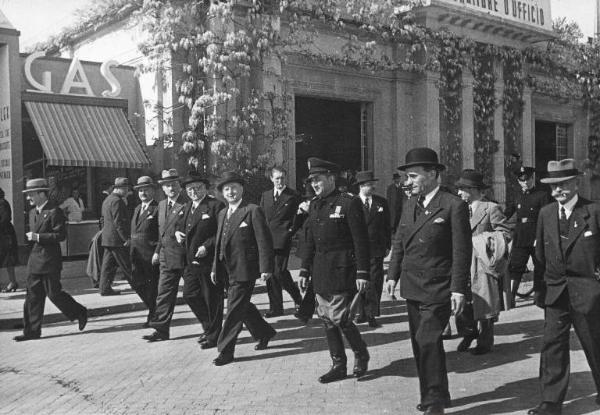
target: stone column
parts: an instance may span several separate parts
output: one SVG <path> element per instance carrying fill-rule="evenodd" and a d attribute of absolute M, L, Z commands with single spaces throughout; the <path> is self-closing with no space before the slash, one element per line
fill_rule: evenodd
<path fill-rule="evenodd" d="M 493 162 L 494 176 L 492 185 L 493 187 L 493 194 L 496 201 L 503 204 L 506 202 L 506 188 L 505 165 L 505 145 L 503 121 L 503 109 L 502 100 L 504 93 L 504 85 L 502 68 L 501 64 L 496 63 L 495 67 L 496 77 L 495 88 L 496 106 L 494 113 L 494 138 L 498 143 L 498 149 L 493 158 Z"/>
<path fill-rule="evenodd" d="M 410 141 L 408 147 L 426 146 L 440 152 L 440 128 L 439 124 L 440 114 L 439 91 L 438 87 L 436 83 L 439 79 L 439 75 L 431 72 L 428 72 L 415 83 L 414 90 L 414 98 L 411 112 L 414 114 L 414 125 L 415 129 L 413 138 Z"/>
<path fill-rule="evenodd" d="M 462 73 L 462 112 L 461 116 L 462 130 L 462 156 L 463 168 L 474 168 L 475 164 L 475 156 L 474 151 L 475 147 L 474 138 L 474 126 L 473 77 L 469 70 L 464 69 Z"/>
<path fill-rule="evenodd" d="M 532 111 L 532 92 L 531 88 L 525 87 L 523 93 L 523 99 L 524 103 L 522 125 L 522 154 L 521 154 L 523 165 L 535 167 L 535 145 L 534 122 Z"/>

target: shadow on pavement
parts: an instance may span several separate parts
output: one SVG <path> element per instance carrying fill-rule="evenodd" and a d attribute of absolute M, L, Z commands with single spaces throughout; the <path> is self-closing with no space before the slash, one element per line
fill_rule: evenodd
<path fill-rule="evenodd" d="M 534 377 L 505 384 L 491 391 L 476 395 L 456 399 L 452 401 L 454 410 L 450 413 L 456 415 L 468 415 L 495 414 L 521 411 L 525 412 L 539 404 L 540 397 L 538 377 Z M 600 408 L 595 404 L 595 395 L 590 372 L 579 372 L 571 374 L 570 388 L 566 398 L 572 401 L 563 406 L 563 414 L 580 415 L 594 413 L 598 413 Z M 456 410 L 456 408 L 465 405 L 478 404 L 469 408 Z"/>

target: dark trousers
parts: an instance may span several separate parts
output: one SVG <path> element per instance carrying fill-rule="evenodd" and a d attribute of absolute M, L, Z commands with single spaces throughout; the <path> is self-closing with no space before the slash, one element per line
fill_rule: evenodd
<path fill-rule="evenodd" d="M 381 257 L 372 257 L 370 261 L 370 275 L 371 279 L 365 292 L 361 294 L 362 300 L 360 310 L 360 317 L 365 318 L 369 317 L 380 316 L 380 302 L 383 290 L 384 276 L 383 262 L 385 258 Z"/>
<path fill-rule="evenodd" d="M 220 334 L 223 320 L 223 316 L 224 304 L 223 300 L 224 288 L 221 281 L 217 285 L 213 284 L 210 278 L 210 268 L 192 264 L 186 267 L 183 277 L 184 281 L 183 294 L 184 299 L 194 314 L 201 324 L 207 340 L 212 343 L 216 343 Z"/>
<path fill-rule="evenodd" d="M 449 320 L 451 312 L 451 306 L 449 301 L 441 304 L 428 304 L 407 299 L 407 307 L 409 322 L 409 327 L 413 351 L 419 378 L 421 404 L 427 407 L 434 404 L 447 405 L 450 400 L 445 355 L 442 338 L 442 333 Z"/>
<path fill-rule="evenodd" d="M 571 325 L 573 325 L 588 361 L 597 390 L 600 394 L 600 304 L 596 303 L 591 312 L 584 314 L 572 309 L 567 289 L 566 288 L 555 304 L 545 307 L 545 319 L 540 364 L 540 379 L 542 391 L 542 401 L 547 402 L 560 403 L 564 401 L 568 386 L 570 370 L 570 357 L 569 336 Z"/>
<path fill-rule="evenodd" d="M 121 268 L 127 281 L 131 281 L 131 265 L 129 248 L 125 247 L 103 247 L 104 249 L 99 286 L 100 293 L 107 293 L 111 291 L 111 285 L 114 279 L 117 267 Z"/>
<path fill-rule="evenodd" d="M 308 319 L 312 318 L 316 308 L 316 298 L 313 286 L 312 279 L 308 281 L 307 287 L 297 312 L 298 316 L 302 318 Z"/>
<path fill-rule="evenodd" d="M 534 247 L 513 247 L 511 251 L 508 267 L 509 272 L 511 280 L 515 280 L 520 282 L 523 274 L 527 272 L 527 263 L 531 255 L 533 262 L 534 266 L 534 270 L 539 269 L 537 259 L 536 261 L 535 251 Z"/>
<path fill-rule="evenodd" d="M 132 287 L 149 310 L 148 321 L 150 321 L 155 312 L 158 292 L 159 268 L 157 265 L 152 265 L 150 261 L 144 261 L 138 258 L 132 260 L 132 277 L 130 283 L 131 287 Z"/>
<path fill-rule="evenodd" d="M 62 290 L 62 286 L 60 282 L 60 273 L 54 273 L 50 274 L 29 274 L 27 280 L 27 291 L 24 306 L 24 335 L 40 336 L 46 297 L 71 321 L 76 319 L 86 312 L 86 308 L 74 300 L 72 296 Z"/>
<path fill-rule="evenodd" d="M 156 306 L 153 318 L 149 326 L 164 335 L 169 336 L 170 325 L 173 315 L 179 286 L 179 282 L 183 273 L 183 269 L 171 269 L 166 267 L 165 263 L 161 260 L 160 265 L 160 273 L 158 287 L 158 293 L 156 302 Z"/>
<path fill-rule="evenodd" d="M 283 290 L 285 289 L 296 304 L 300 304 L 302 300 L 300 292 L 297 286 L 294 282 L 288 269 L 289 250 L 275 250 L 275 254 L 274 258 L 275 266 L 273 277 L 267 280 L 267 291 L 269 299 L 270 310 L 277 313 L 283 313 Z"/>
<path fill-rule="evenodd" d="M 238 335 L 242 329 L 242 325 L 245 325 L 254 339 L 257 340 L 273 337 L 276 332 L 263 318 L 256 307 L 251 301 L 252 293 L 255 285 L 255 281 L 240 282 L 234 281 L 229 282 L 227 305 L 227 313 L 217 344 L 218 350 L 221 354 L 233 356 Z"/>

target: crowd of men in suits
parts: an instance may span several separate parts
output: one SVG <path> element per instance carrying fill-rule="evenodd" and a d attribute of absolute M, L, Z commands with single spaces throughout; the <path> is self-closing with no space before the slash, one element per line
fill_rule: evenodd
<path fill-rule="evenodd" d="M 354 354 L 353 377 L 365 376 L 371 356 L 356 323 L 379 327 L 380 301 L 385 286 L 391 296 L 400 280 L 400 295 L 406 300 L 411 341 L 419 379 L 420 399 L 417 409 L 430 415 L 441 414 L 451 405 L 443 339 L 452 314 L 461 337 L 458 352 L 490 353 L 494 342 L 493 328 L 501 310 L 514 306 L 514 295 L 530 258 L 535 261 L 534 286 L 536 304 L 546 309 L 540 366 L 541 402 L 530 414 L 560 414 L 569 380 L 569 332 L 572 324 L 583 347 L 597 388 L 600 392 L 600 206 L 578 195 L 578 171 L 572 159 L 549 162 L 547 176 L 540 181 L 551 186 L 551 195 L 535 186 L 534 169 L 525 166 L 516 173 L 523 193 L 505 210 L 485 196 L 487 185 L 481 172 L 466 169 L 456 183 L 457 195 L 440 187 L 439 175 L 445 168 L 432 148 L 415 148 L 408 152 L 386 193 L 387 199 L 375 194 L 377 179 L 371 170 L 356 174 L 357 195 L 339 188 L 339 166 L 323 159 L 310 158 L 306 190 L 302 196 L 286 185 L 286 170 L 275 166 L 269 175 L 274 188 L 263 193 L 259 204 L 249 203 L 244 197 L 245 179 L 235 172 L 225 172 L 216 184 L 219 199 L 210 194 L 210 181 L 195 172 L 181 178 L 176 169 L 164 170 L 156 184 L 151 177 L 141 176 L 133 187 L 141 202 L 130 217 L 123 199 L 130 188 L 128 178 L 118 178 L 102 206 L 102 244 L 104 248 L 99 287 L 101 296 L 119 295 L 111 286 L 118 267 L 149 310 L 144 326 L 154 331 L 142 337 L 149 342 L 168 341 L 179 284 L 183 278 L 183 297 L 203 329 L 198 341 L 202 349 L 217 348 L 218 355 L 213 362 L 218 367 L 233 362 L 237 338 L 244 324 L 256 341 L 255 350 L 265 350 L 276 332 L 266 319 L 283 315 L 283 291 L 287 292 L 296 305 L 295 316 L 305 324 L 316 310 L 322 320 L 332 365 L 319 379 L 323 384 L 343 379 L 348 375 L 344 336 Z M 32 246 L 24 314 L 24 331 L 15 341 L 39 339 L 46 295 L 70 320 L 77 320 L 82 331 L 87 323 L 87 310 L 61 289 L 61 256 L 59 242 L 65 239 L 64 213 L 48 200 L 48 184 L 45 179 L 29 180 L 24 191 L 33 207 L 27 239 Z M 258 278 L 266 281 L 270 308 L 262 316 L 251 299 Z M 298 255 L 302 261 L 297 286 L 287 268 L 293 238 L 298 233 Z M 384 258 L 391 254 L 387 284 L 384 280 Z M 159 185 L 166 197 L 158 203 L 154 198 Z M 515 214 L 517 224 L 511 229 L 506 219 Z M 224 315 L 224 296 L 228 307 Z"/>

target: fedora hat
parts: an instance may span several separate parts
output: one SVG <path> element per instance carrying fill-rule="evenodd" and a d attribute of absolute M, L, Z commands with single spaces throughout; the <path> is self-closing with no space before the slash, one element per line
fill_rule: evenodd
<path fill-rule="evenodd" d="M 433 150 L 429 148 L 423 147 L 418 147 L 420 148 L 415 148 L 408 151 L 405 157 L 405 163 L 397 168 L 400 170 L 405 170 L 410 167 L 423 166 L 431 166 L 436 168 L 437 170 L 442 171 L 446 168 L 443 164 L 439 163 L 438 157 L 437 153 Z"/>
<path fill-rule="evenodd" d="M 190 171 L 186 177 L 182 182 L 182 185 L 185 186 L 192 183 L 196 182 L 200 182 L 204 183 L 207 188 L 210 187 L 210 181 L 206 178 L 195 171 Z"/>
<path fill-rule="evenodd" d="M 26 182 L 26 186 L 22 193 L 25 193 L 30 192 L 49 191 L 49 188 L 47 180 L 43 178 L 34 178 L 36 179 L 31 179 Z"/>
<path fill-rule="evenodd" d="M 243 186 L 245 185 L 245 181 L 243 177 L 237 173 L 232 171 L 230 171 L 223 173 L 223 174 L 219 180 L 216 187 L 218 191 L 222 191 L 223 186 L 229 183 L 235 182 L 240 184 Z"/>
<path fill-rule="evenodd" d="M 130 186 L 128 178 L 122 177 L 116 177 L 114 183 L 114 187 L 128 187 Z"/>
<path fill-rule="evenodd" d="M 574 178 L 581 174 L 575 165 L 575 159 L 564 159 L 559 161 L 549 161 L 547 167 L 548 172 L 547 177 L 540 180 L 542 183 L 549 184 L 558 183 L 566 181 Z"/>
<path fill-rule="evenodd" d="M 162 185 L 163 184 L 174 181 L 178 181 L 180 178 L 176 169 L 169 169 L 167 170 L 163 170 L 161 173 L 161 178 L 162 179 L 158 180 L 158 183 Z"/>
<path fill-rule="evenodd" d="M 310 157 L 307 162 L 309 170 L 309 179 L 314 176 L 320 174 L 326 174 L 330 173 L 337 174 L 341 168 L 337 164 L 318 158 L 314 157 Z"/>
<path fill-rule="evenodd" d="M 132 187 L 136 190 L 147 187 L 153 187 L 156 185 L 155 184 L 150 176 L 142 176 L 137 179 L 136 185 Z"/>
<path fill-rule="evenodd" d="M 356 184 L 360 185 L 360 184 L 368 182 L 378 181 L 379 179 L 375 178 L 374 175 L 373 171 L 369 170 L 370 171 L 361 171 L 356 174 Z"/>
<path fill-rule="evenodd" d="M 491 187 L 484 183 L 482 174 L 474 170 L 470 169 L 464 169 L 461 174 L 458 181 L 455 182 L 455 186 L 458 188 L 472 188 L 485 189 Z"/>

